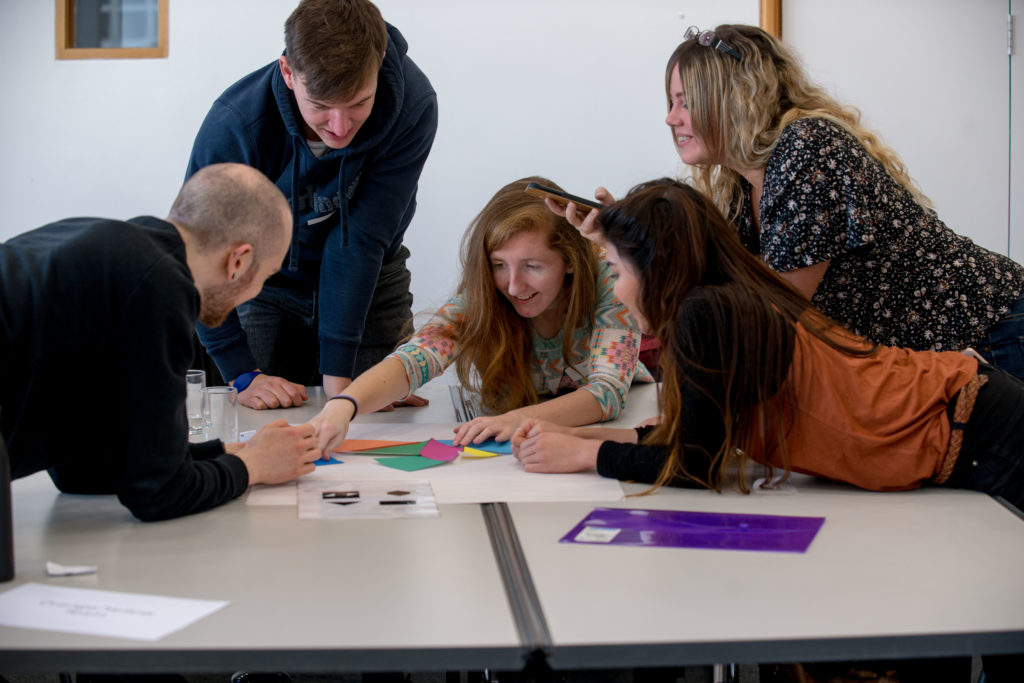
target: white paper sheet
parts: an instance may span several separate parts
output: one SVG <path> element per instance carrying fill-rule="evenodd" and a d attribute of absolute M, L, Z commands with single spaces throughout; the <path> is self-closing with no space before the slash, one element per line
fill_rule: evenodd
<path fill-rule="evenodd" d="M 438 504 L 500 502 L 604 501 L 624 500 L 624 494 L 620 483 L 592 472 L 569 474 L 542 474 L 525 472 L 512 455 L 481 459 L 461 457 L 451 463 L 415 472 L 415 477 L 429 480 Z M 386 467 L 377 462 L 372 455 L 345 454 L 343 464 L 317 467 L 316 471 L 302 478 L 342 479 L 352 481 L 405 480 L 410 478 L 410 473 Z M 348 438 L 418 441 L 430 438 L 451 438 L 451 426 L 409 423 L 352 423 Z M 252 487 L 245 502 L 250 505 L 297 505 L 296 486 L 293 482 L 285 485 Z"/>
<path fill-rule="evenodd" d="M 134 640 L 155 641 L 223 608 L 229 602 L 175 598 L 162 596 L 73 588 L 32 583 L 28 583 L 0 594 L 0 625 L 45 630 L 125 638 Z"/>

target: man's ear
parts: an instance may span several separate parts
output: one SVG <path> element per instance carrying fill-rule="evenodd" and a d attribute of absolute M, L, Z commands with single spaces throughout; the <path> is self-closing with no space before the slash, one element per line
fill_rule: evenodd
<path fill-rule="evenodd" d="M 293 81 L 294 77 L 294 72 L 289 63 L 285 55 L 281 55 L 279 58 L 279 67 L 282 75 L 288 88 L 294 90 L 294 85 Z"/>
<path fill-rule="evenodd" d="M 228 254 L 225 269 L 225 274 L 228 281 L 234 281 L 243 276 L 253 265 L 254 262 L 253 245 L 246 243 L 233 246 Z"/>

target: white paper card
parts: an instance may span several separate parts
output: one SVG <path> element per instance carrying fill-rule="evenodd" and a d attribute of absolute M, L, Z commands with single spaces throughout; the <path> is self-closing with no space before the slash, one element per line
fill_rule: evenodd
<path fill-rule="evenodd" d="M 155 641 L 217 611 L 227 605 L 228 601 L 213 601 L 75 588 L 28 583 L 0 594 L 0 625 L 35 629 L 116 637 L 136 640 Z"/>
<path fill-rule="evenodd" d="M 361 481 L 301 480 L 298 485 L 298 519 L 382 519 L 406 517 L 437 517 L 440 513 L 431 487 L 428 481 Z"/>
<path fill-rule="evenodd" d="M 574 540 L 578 542 L 609 543 L 618 535 L 621 530 L 617 528 L 586 526 L 575 536 Z"/>

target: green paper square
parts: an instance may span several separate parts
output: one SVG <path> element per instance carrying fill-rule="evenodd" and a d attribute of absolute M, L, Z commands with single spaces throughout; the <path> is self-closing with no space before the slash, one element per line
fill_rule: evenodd
<path fill-rule="evenodd" d="M 356 452 L 369 455 L 395 455 L 418 456 L 428 441 L 423 441 L 417 443 L 386 447 Z"/>
<path fill-rule="evenodd" d="M 404 471 L 416 471 L 440 465 L 446 464 L 446 461 L 441 461 L 423 457 L 417 455 L 415 456 L 399 456 L 383 458 L 375 458 L 379 463 L 385 466 Z"/>

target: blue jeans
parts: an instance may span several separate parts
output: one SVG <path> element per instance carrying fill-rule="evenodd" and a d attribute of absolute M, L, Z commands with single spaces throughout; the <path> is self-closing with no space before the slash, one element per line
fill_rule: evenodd
<path fill-rule="evenodd" d="M 976 350 L 991 364 L 1004 370 L 1024 380 L 1024 291 L 1021 296 L 1011 307 L 1007 314 L 988 330 L 986 337 Z"/>
<path fill-rule="evenodd" d="M 318 306 L 318 296 L 316 292 L 270 286 L 264 286 L 259 295 L 236 309 L 247 337 L 248 344 L 260 368 L 266 373 L 308 386 L 321 384 Z M 379 362 L 395 348 L 404 336 L 411 333 L 412 306 L 411 275 L 406 267 L 409 250 L 403 246 L 392 260 L 383 263 L 364 326 L 361 343 L 356 355 L 353 378 Z"/>

